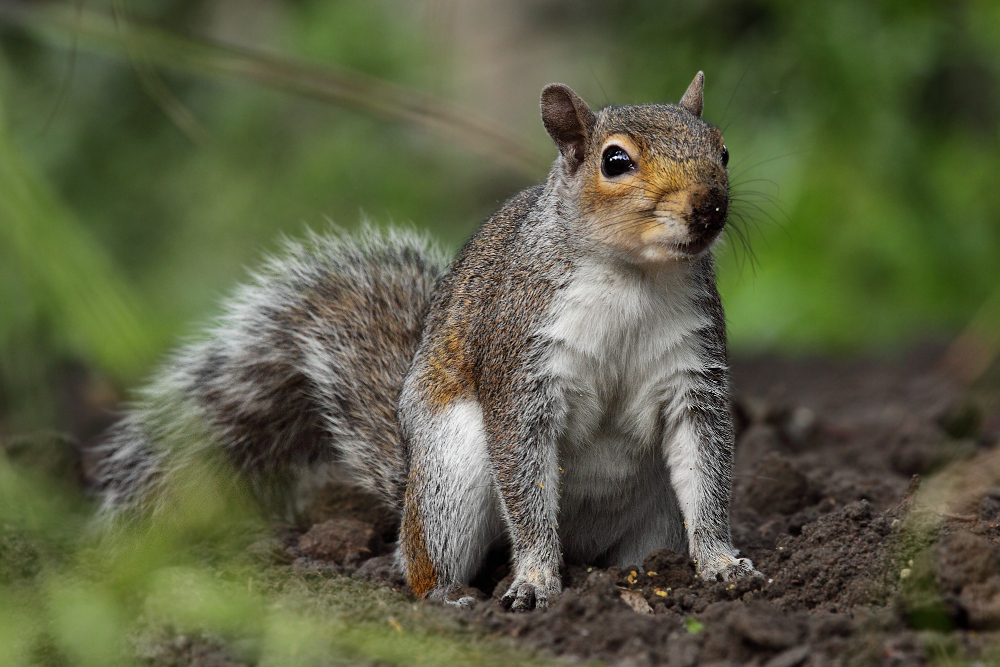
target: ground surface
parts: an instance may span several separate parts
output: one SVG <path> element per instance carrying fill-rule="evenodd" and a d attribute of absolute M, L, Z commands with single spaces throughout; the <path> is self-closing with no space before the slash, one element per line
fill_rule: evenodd
<path fill-rule="evenodd" d="M 823 665 L 1000 664 L 1000 374 L 996 369 L 976 383 L 961 385 L 939 370 L 943 349 L 931 346 L 892 360 L 745 359 L 734 362 L 735 410 L 738 425 L 733 508 L 734 543 L 766 577 L 732 583 L 699 581 L 687 557 L 662 550 L 623 570 L 571 566 L 564 569 L 564 592 L 547 611 L 511 615 L 496 600 L 506 589 L 509 572 L 503 553 L 493 557 L 468 593 L 482 599 L 474 610 L 456 610 L 414 600 L 390 567 L 396 520 L 370 498 L 345 485 L 327 488 L 308 507 L 298 527 L 267 527 L 239 557 L 172 555 L 172 567 L 146 563 L 141 585 L 115 583 L 121 569 L 99 550 L 97 559 L 69 560 L 49 529 L 32 531 L 0 526 L 0 582 L 22 599 L 23 616 L 42 628 L 29 642 L 18 629 L 0 647 L 30 643 L 30 656 L 46 656 L 44 664 L 101 664 L 73 660 L 73 643 L 60 635 L 59 614 L 39 606 L 63 581 L 76 587 L 111 577 L 110 590 L 120 590 L 121 617 L 138 619 L 121 630 L 131 653 L 143 664 L 158 666 L 404 664 L 545 664 L 551 660 L 629 665 Z M 74 463 L 11 441 L 3 443 L 9 457 L 59 480 L 79 479 Z M 217 608 L 203 603 L 209 592 L 217 596 Z M 177 586 L 170 577 L 202 582 Z M 84 634 L 81 646 L 88 649 L 94 642 Z"/>
<path fill-rule="evenodd" d="M 767 578 L 733 583 L 699 581 L 688 558 L 662 550 L 624 570 L 568 567 L 564 574 L 565 591 L 549 611 L 515 615 L 502 611 L 496 600 L 506 589 L 508 569 L 500 558 L 475 582 L 483 602 L 473 611 L 440 610 L 442 614 L 460 614 L 477 627 L 515 638 L 519 644 L 561 656 L 626 665 L 755 664 L 786 667 L 834 664 L 911 664 L 1000 659 L 1000 486 L 1000 462 L 995 451 L 1000 424 L 989 395 L 957 386 L 936 370 L 940 349 L 929 347 L 888 362 L 760 359 L 738 361 L 733 368 L 739 430 L 733 508 L 734 542 Z M 293 569 L 340 571 L 399 587 L 387 567 L 392 522 L 360 497 L 343 489 L 332 490 L 312 506 L 313 529 L 287 538 Z"/>

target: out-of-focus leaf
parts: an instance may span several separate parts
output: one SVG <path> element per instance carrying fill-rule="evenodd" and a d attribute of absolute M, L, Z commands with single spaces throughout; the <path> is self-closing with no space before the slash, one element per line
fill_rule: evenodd
<path fill-rule="evenodd" d="M 149 313 L 144 312 L 140 302 L 104 251 L 59 203 L 41 178 L 32 172 L 11 141 L 0 108 L 0 261 L 13 262 L 67 348 L 85 360 L 92 361 L 120 377 L 133 377 L 149 363 L 155 351 Z M 5 327 L 4 308 L 0 305 L 0 329 Z M 14 354 L 9 349 L 2 354 Z"/>

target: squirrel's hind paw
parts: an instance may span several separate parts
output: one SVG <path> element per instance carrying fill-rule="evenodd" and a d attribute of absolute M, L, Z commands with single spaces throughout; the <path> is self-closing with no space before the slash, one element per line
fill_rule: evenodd
<path fill-rule="evenodd" d="M 429 593 L 426 598 L 428 601 L 440 604 L 449 607 L 454 607 L 462 609 L 473 609 L 479 602 L 478 598 L 471 596 L 462 596 L 455 600 L 449 599 L 449 595 L 461 587 L 454 585 L 449 586 L 441 586 L 436 588 Z"/>
<path fill-rule="evenodd" d="M 754 568 L 752 561 L 747 558 L 738 558 L 730 556 L 725 556 L 717 559 L 705 566 L 699 568 L 699 574 L 705 581 L 715 581 L 719 580 L 730 581 L 751 577 L 761 577 L 765 576 Z"/>
<path fill-rule="evenodd" d="M 444 605 L 456 607 L 462 609 L 472 609 L 480 602 L 477 598 L 470 596 L 464 596 L 455 601 L 447 600 L 442 601 Z"/>

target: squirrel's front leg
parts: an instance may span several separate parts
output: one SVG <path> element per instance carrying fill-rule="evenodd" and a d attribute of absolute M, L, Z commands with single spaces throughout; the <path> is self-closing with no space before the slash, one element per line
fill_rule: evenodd
<path fill-rule="evenodd" d="M 514 407 L 500 402 L 489 402 L 486 419 L 491 463 L 500 498 L 501 511 L 509 534 L 515 579 L 501 601 L 504 606 L 515 611 L 546 608 L 550 600 L 561 592 L 560 567 L 562 556 L 557 530 L 559 471 L 557 456 L 558 415 L 562 412 L 555 407 L 557 401 L 547 398 L 548 392 L 536 385 L 533 392 L 506 393 L 520 402 L 532 401 L 535 405 Z"/>
<path fill-rule="evenodd" d="M 749 559 L 736 557 L 738 552 L 732 545 L 729 515 L 731 489 L 734 434 L 729 406 L 728 383 L 724 366 L 685 375 L 678 379 L 678 391 L 666 407 L 665 421 L 673 426 L 667 430 L 665 453 L 673 486 L 684 518 L 690 552 L 699 573 L 707 581 L 721 576 L 724 580 L 760 575 Z"/>

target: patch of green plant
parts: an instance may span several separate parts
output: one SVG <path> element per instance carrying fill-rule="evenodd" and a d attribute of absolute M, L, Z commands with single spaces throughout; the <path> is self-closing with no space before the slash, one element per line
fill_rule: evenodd
<path fill-rule="evenodd" d="M 705 627 L 703 623 L 702 623 L 692 616 L 689 616 L 684 618 L 684 624 L 686 629 L 689 634 L 697 634 L 703 631 Z"/>
<path fill-rule="evenodd" d="M 42 478 L 0 457 L 0 652 L 4 665 L 58 665 L 175 664 L 169 660 L 189 659 L 193 651 L 215 650 L 240 665 L 344 665 L 348 664 L 459 665 L 547 664 L 543 661 L 468 626 L 457 613 L 415 600 L 404 593 L 340 575 L 299 572 L 272 555 L 282 550 L 267 524 L 231 485 L 219 484 L 212 467 L 188 466 L 170 499 L 170 509 L 146 521 L 104 525 L 94 522 L 92 507 L 71 490 L 62 492 Z"/>

